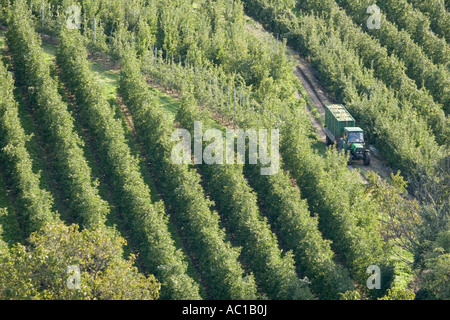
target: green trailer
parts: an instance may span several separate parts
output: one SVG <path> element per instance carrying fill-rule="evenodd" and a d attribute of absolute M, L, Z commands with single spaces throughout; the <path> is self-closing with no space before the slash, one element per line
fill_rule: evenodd
<path fill-rule="evenodd" d="M 326 139 L 327 145 L 337 144 L 338 151 L 340 152 L 343 150 L 348 155 L 350 164 L 354 160 L 363 160 L 365 165 L 370 165 L 370 152 L 364 140 L 364 131 L 360 128 L 355 126 L 355 120 L 344 106 L 339 104 L 325 105 L 325 122 L 324 131 L 326 135 Z"/>
<path fill-rule="evenodd" d="M 334 104 L 325 106 L 325 125 L 324 130 L 326 134 L 327 138 L 327 145 L 333 144 L 344 136 L 344 127 L 355 127 L 355 120 L 343 105 Z"/>

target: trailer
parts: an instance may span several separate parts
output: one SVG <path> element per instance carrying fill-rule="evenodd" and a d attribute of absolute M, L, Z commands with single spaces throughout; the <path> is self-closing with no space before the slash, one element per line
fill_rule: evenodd
<path fill-rule="evenodd" d="M 354 160 L 363 160 L 364 165 L 370 165 L 370 151 L 366 146 L 364 139 L 364 131 L 355 125 L 355 120 L 345 107 L 339 104 L 325 105 L 325 122 L 324 131 L 326 135 L 326 139 L 327 145 L 337 144 L 338 152 L 344 151 L 348 155 L 349 161 L 348 159 L 349 164 Z"/>

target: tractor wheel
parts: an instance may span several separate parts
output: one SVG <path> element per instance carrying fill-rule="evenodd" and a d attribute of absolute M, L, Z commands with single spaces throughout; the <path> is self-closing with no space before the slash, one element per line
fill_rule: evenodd
<path fill-rule="evenodd" d="M 365 153 L 364 157 L 363 161 L 364 159 L 364 165 L 368 166 L 369 164 L 370 166 L 370 153 L 366 152 L 368 153 Z"/>

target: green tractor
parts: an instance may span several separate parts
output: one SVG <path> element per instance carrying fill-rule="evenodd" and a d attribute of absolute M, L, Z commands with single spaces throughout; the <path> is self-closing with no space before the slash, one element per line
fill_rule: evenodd
<path fill-rule="evenodd" d="M 355 120 L 345 108 L 344 106 L 336 104 L 326 106 L 325 111 L 325 122 L 324 131 L 326 135 L 327 145 L 337 143 L 338 153 L 343 151 L 349 156 L 348 164 L 351 164 L 353 160 L 363 160 L 364 165 L 370 165 L 370 152 L 364 140 L 364 131 L 360 128 L 355 126 Z"/>

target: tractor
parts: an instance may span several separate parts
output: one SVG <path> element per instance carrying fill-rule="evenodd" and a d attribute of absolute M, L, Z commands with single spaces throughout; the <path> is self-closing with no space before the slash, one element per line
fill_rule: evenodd
<path fill-rule="evenodd" d="M 348 157 L 348 164 L 351 164 L 355 160 L 362 160 L 365 166 L 370 164 L 370 150 L 366 147 L 366 143 L 364 139 L 364 131 L 360 128 L 355 126 L 355 120 L 343 105 L 337 104 L 332 105 L 327 105 L 325 109 L 325 122 L 324 131 L 326 135 L 326 139 L 327 145 L 337 144 L 338 152 L 344 151 Z"/>

